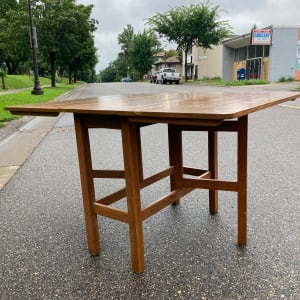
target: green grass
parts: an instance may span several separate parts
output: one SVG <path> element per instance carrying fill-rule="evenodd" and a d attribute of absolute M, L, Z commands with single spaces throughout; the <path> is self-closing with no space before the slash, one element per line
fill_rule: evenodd
<path fill-rule="evenodd" d="M 268 84 L 271 82 L 264 80 L 241 80 L 239 81 L 235 80 L 237 81 L 232 81 L 224 82 L 224 85 L 229 86 L 238 86 L 253 85 L 257 85 Z"/>
<path fill-rule="evenodd" d="M 49 87 L 43 88 L 44 94 L 42 95 L 31 95 L 31 89 L 10 94 L 0 95 L 0 127 L 6 126 L 4 123 L 20 117 L 12 115 L 9 111 L 3 109 L 5 106 L 9 106 L 26 104 L 35 103 L 46 102 L 50 101 L 63 94 L 79 86 L 81 83 L 71 85 L 67 84 L 68 85 L 60 85 L 54 88 Z"/>
<path fill-rule="evenodd" d="M 6 90 L 14 89 L 27 88 L 33 87 L 34 83 L 34 78 L 33 76 L 25 75 L 8 75 L 4 77 Z M 39 81 L 41 86 L 50 86 L 51 82 L 50 78 L 43 77 L 39 77 Z M 62 83 L 67 84 L 69 79 L 65 78 L 56 78 L 56 82 L 58 83 Z M 0 91 L 2 91 L 2 79 L 0 82 Z"/>
<path fill-rule="evenodd" d="M 4 77 L 6 90 L 7 89 L 18 89 L 23 88 L 32 87 L 34 83 L 34 79 L 33 76 L 23 75 L 8 75 Z M 42 77 L 39 78 L 40 84 L 40 85 L 45 86 L 50 85 L 51 83 L 50 79 Z M 1 87 L 0 92 L 2 89 L 2 81 L 1 83 Z"/>
<path fill-rule="evenodd" d="M 269 81 L 261 80 L 250 80 L 232 81 L 223 82 L 220 78 L 211 78 L 213 79 L 208 78 L 208 79 L 195 80 L 184 82 L 186 81 L 182 81 L 183 84 L 203 85 L 207 85 L 224 86 L 236 86 L 255 85 L 267 84 L 271 83 Z"/>
<path fill-rule="evenodd" d="M 190 80 L 186 82 L 183 80 L 180 82 L 183 84 L 202 85 L 222 85 L 222 83 L 221 79 L 217 78 L 213 79 L 215 78 L 210 79 L 208 78 L 209 79 L 194 80 Z"/>

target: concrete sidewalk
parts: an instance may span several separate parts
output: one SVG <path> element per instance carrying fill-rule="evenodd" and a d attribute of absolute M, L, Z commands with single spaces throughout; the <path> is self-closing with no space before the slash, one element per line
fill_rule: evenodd
<path fill-rule="evenodd" d="M 57 121 L 57 118 L 45 117 L 23 117 L 20 119 L 9 123 L 5 128 L 0 130 L 0 191 L 6 183 L 11 179 L 19 168 L 25 161 L 36 147 Z"/>
<path fill-rule="evenodd" d="M 21 165 L 22 165 L 32 152 L 35 147 L 39 144 L 41 140 L 51 128 L 54 124 L 55 121 L 54 117 L 51 121 L 44 118 L 36 118 L 29 116 L 24 116 L 20 118 L 6 123 L 4 128 L 0 128 L 0 191 L 4 186 L 14 175 Z M 33 87 L 28 88 L 14 89 L 0 91 L 0 96 L 3 95 L 11 94 L 25 90 L 29 90 Z"/>

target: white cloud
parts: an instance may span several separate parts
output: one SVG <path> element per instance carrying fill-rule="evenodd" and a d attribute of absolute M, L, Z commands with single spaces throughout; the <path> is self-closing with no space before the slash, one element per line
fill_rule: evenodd
<path fill-rule="evenodd" d="M 92 17 L 99 21 L 98 29 L 95 35 L 95 44 L 98 49 L 100 62 L 97 66 L 97 70 L 106 68 L 111 61 L 115 60 L 120 49 L 117 40 L 118 35 L 123 31 L 127 24 L 131 24 L 136 32 L 141 32 L 145 27 L 145 19 L 152 17 L 158 12 L 165 12 L 176 6 L 195 4 L 201 3 L 201 1 L 183 0 L 121 0 L 104 0 L 98 1 L 94 0 L 77 0 L 77 3 L 88 5 L 93 3 L 94 7 Z M 234 33 L 239 34 L 249 33 L 254 24 L 259 28 L 271 25 L 300 25 L 299 13 L 300 9 L 300 0 L 254 0 L 250 1 L 212 0 L 211 3 L 212 6 L 218 5 L 221 10 L 228 11 L 221 14 L 223 19 L 228 20 L 233 29 Z M 167 45 L 162 46 L 167 47 Z"/>

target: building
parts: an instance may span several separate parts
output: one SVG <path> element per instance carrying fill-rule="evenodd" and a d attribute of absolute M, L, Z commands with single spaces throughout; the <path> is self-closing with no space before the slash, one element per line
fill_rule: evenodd
<path fill-rule="evenodd" d="M 176 56 L 168 57 L 167 59 L 166 54 L 166 53 L 167 52 L 164 51 L 160 52 L 155 55 L 156 59 L 153 67 L 152 72 L 156 72 L 163 68 L 171 68 L 175 69 L 178 73 L 182 74 L 182 64 L 178 57 Z"/>
<path fill-rule="evenodd" d="M 199 47 L 194 46 L 187 54 L 187 79 L 193 79 L 198 80 L 196 79 L 215 78 L 221 78 L 222 74 L 222 52 L 223 46 L 222 44 L 214 46 L 210 49 L 206 49 Z M 185 56 L 183 52 L 183 67 L 182 78 L 185 79 Z"/>
<path fill-rule="evenodd" d="M 223 42 L 222 75 L 222 80 L 227 81 L 236 80 L 238 70 L 245 70 L 245 79 L 256 79 L 267 80 L 275 82 L 282 78 L 300 80 L 300 26 L 278 26 L 272 25 L 263 29 L 258 29 L 254 28 L 250 33 L 232 38 Z"/>

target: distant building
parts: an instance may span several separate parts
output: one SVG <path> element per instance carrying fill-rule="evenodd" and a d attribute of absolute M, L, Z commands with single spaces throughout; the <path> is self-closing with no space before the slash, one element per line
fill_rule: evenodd
<path fill-rule="evenodd" d="M 220 45 L 214 46 L 210 49 L 204 49 L 200 47 L 194 47 L 188 52 L 187 59 L 187 79 L 199 79 L 219 77 L 224 81 L 238 80 L 237 75 L 238 71 L 243 70 L 245 75 L 245 79 L 267 80 L 272 82 L 276 82 L 281 78 L 300 80 L 300 26 L 287 26 L 271 25 L 262 29 L 256 29 L 252 32 L 223 41 Z M 185 56 L 183 52 L 182 73 L 183 80 L 185 76 Z"/>
<path fill-rule="evenodd" d="M 182 74 L 182 64 L 178 57 L 176 56 L 168 57 L 167 59 L 166 54 L 166 53 L 167 52 L 163 51 L 161 52 L 160 52 L 155 55 L 156 59 L 154 64 L 153 67 L 152 72 L 158 71 L 163 68 L 171 68 L 175 69 L 178 73 Z"/>
<path fill-rule="evenodd" d="M 246 79 L 255 79 L 268 80 L 272 82 L 276 82 L 282 77 L 300 80 L 300 26 L 278 26 L 272 25 L 263 29 L 256 29 L 252 32 L 229 39 L 223 42 L 222 75 L 222 80 L 226 81 L 237 80 L 237 71 L 244 68 Z"/>
<path fill-rule="evenodd" d="M 221 78 L 222 74 L 222 53 L 223 45 L 221 44 L 216 46 L 212 46 L 212 49 L 202 49 L 204 48 L 194 46 L 187 54 L 187 80 L 194 79 L 215 78 L 217 77 Z M 182 65 L 183 63 L 182 79 L 185 79 L 185 55 L 183 51 L 183 60 Z"/>

